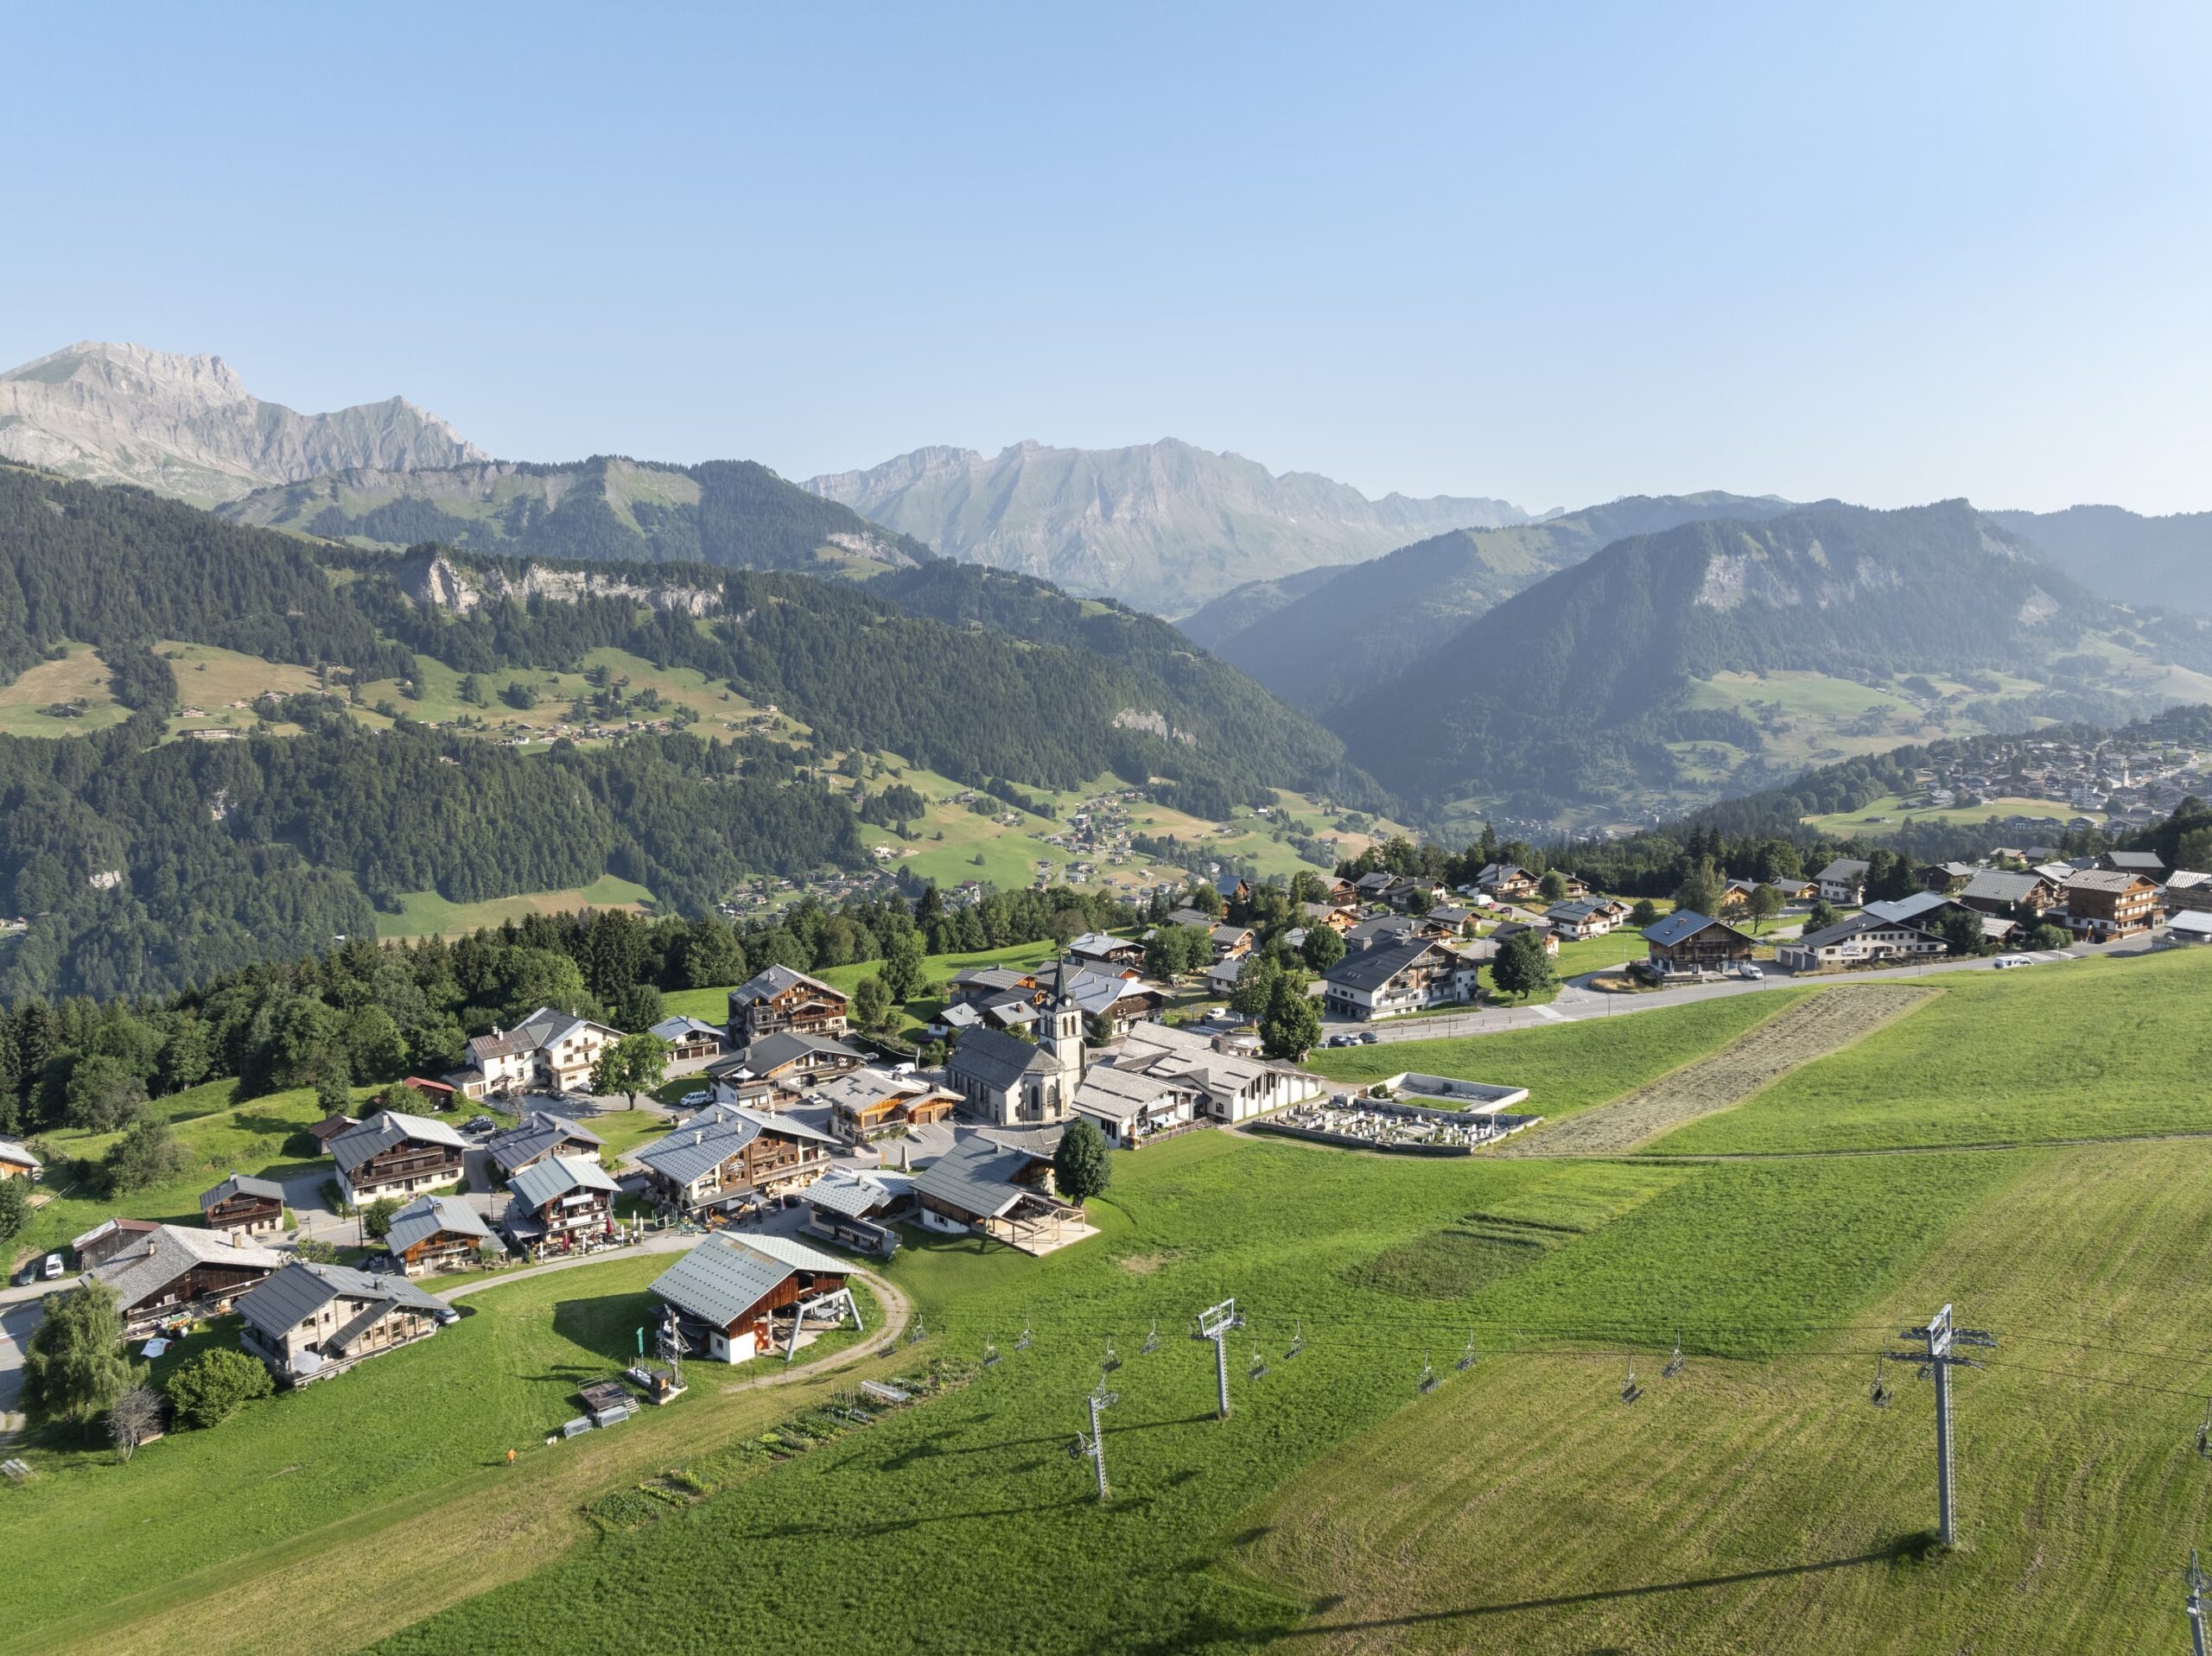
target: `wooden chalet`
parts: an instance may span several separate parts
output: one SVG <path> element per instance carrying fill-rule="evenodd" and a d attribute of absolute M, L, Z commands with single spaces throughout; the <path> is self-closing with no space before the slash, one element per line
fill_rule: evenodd
<path fill-rule="evenodd" d="M 141 1243 L 147 1237 L 162 1228 L 158 1221 L 113 1216 L 73 1239 L 70 1246 L 79 1268 L 88 1272 Z"/>
<path fill-rule="evenodd" d="M 412 1277 L 474 1267 L 480 1263 L 486 1244 L 505 1252 L 482 1216 L 467 1202 L 456 1196 L 426 1196 L 408 1203 L 394 1216 L 384 1246 L 404 1274 Z"/>
<path fill-rule="evenodd" d="M 2006 916 L 2017 911 L 2039 917 L 2059 902 L 2059 887 L 2037 872 L 1978 871 L 1957 894 L 1957 900 L 1967 908 L 1985 915 Z"/>
<path fill-rule="evenodd" d="M 914 1201 L 913 1176 L 903 1171 L 880 1168 L 864 1171 L 834 1169 L 807 1187 L 803 1198 L 809 1209 L 808 1230 L 836 1244 L 887 1257 L 897 1251 L 900 1240 L 892 1222 L 912 1209 Z"/>
<path fill-rule="evenodd" d="M 1643 932 L 1650 966 L 1662 974 L 1721 971 L 1751 959 L 1754 940 L 1731 925 L 1688 910 L 1681 910 L 1663 918 Z"/>
<path fill-rule="evenodd" d="M 485 1145 L 489 1160 L 502 1177 L 511 1179 L 531 1166 L 557 1155 L 594 1158 L 605 1147 L 605 1140 L 570 1120 L 549 1111 L 533 1110 L 524 1114 L 514 1127 L 494 1135 Z"/>
<path fill-rule="evenodd" d="M 732 1048 L 742 1048 L 764 1037 L 785 1032 L 835 1039 L 847 1031 L 849 996 L 824 981 L 779 964 L 766 968 L 728 993 L 727 1035 Z"/>
<path fill-rule="evenodd" d="M 614 1228 L 613 1202 L 620 1188 L 594 1158 L 554 1156 L 531 1164 L 508 1183 L 512 1197 L 502 1226 L 512 1242 L 541 1254 L 565 1253 L 611 1238 Z"/>
<path fill-rule="evenodd" d="M 26 1145 L 16 1140 L 0 1139 L 0 1177 L 20 1177 L 35 1181 L 42 1177 L 42 1163 L 40 1158 Z"/>
<path fill-rule="evenodd" d="M 1530 902 L 1541 897 L 1541 882 L 1540 877 L 1518 866 L 1493 863 L 1484 866 L 1477 875 L 1475 884 L 1478 891 L 1498 902 Z"/>
<path fill-rule="evenodd" d="M 411 1075 L 404 1078 L 402 1085 L 422 1097 L 428 1107 L 441 1112 L 449 1111 L 454 1107 L 459 1091 L 454 1085 L 441 1081 L 421 1076 Z"/>
<path fill-rule="evenodd" d="M 741 1237 L 722 1234 L 710 1235 L 654 1281 L 650 1291 L 674 1310 L 685 1341 L 710 1360 L 737 1364 L 780 1347 L 788 1357 L 796 1352 L 809 1322 L 834 1328 L 849 1317 L 855 1329 L 861 1326 L 860 1312 L 849 1290 L 849 1266 L 842 1260 L 792 1239 L 766 1234 Z"/>
<path fill-rule="evenodd" d="M 676 1062 L 689 1062 L 718 1057 L 724 1050 L 724 1030 L 698 1018 L 681 1015 L 669 1017 L 651 1026 L 650 1032 L 668 1047 L 670 1058 Z"/>
<path fill-rule="evenodd" d="M 238 1309 L 245 1324 L 239 1339 L 245 1350 L 263 1361 L 280 1385 L 290 1386 L 328 1377 L 363 1360 L 429 1336 L 461 1315 L 453 1306 L 418 1288 L 403 1274 L 369 1272 L 334 1265 L 290 1262 L 238 1299 Z"/>
<path fill-rule="evenodd" d="M 276 1235 L 283 1228 L 284 1192 L 276 1182 L 234 1172 L 200 1197 L 204 1224 L 235 1245 Z"/>
<path fill-rule="evenodd" d="M 361 1204 L 387 1194 L 407 1196 L 457 1183 L 463 1176 L 466 1145 L 458 1133 L 447 1124 L 402 1113 L 384 1110 L 333 1140 L 330 1146 L 341 1195 L 349 1202 Z"/>
<path fill-rule="evenodd" d="M 90 1271 L 86 1278 L 110 1288 L 117 1297 L 127 1336 L 135 1337 L 174 1316 L 195 1318 L 227 1312 L 235 1298 L 283 1266 L 283 1257 L 261 1246 L 236 1246 L 213 1232 L 161 1224 L 133 1240 Z"/>
<path fill-rule="evenodd" d="M 334 1140 L 362 1124 L 360 1120 L 342 1113 L 334 1113 L 306 1129 L 308 1134 L 326 1152 Z"/>
<path fill-rule="evenodd" d="M 700 1111 L 685 1125 L 636 1152 L 647 1174 L 649 1196 L 661 1205 L 682 1214 L 731 1209 L 807 1184 L 831 1163 L 838 1141 L 787 1117 L 739 1106 L 716 1104 Z"/>
<path fill-rule="evenodd" d="M 1402 1012 L 1464 1001 L 1472 987 L 1472 972 L 1463 973 L 1457 955 L 1440 941 L 1417 936 L 1401 942 L 1376 944 L 1340 959 L 1323 977 L 1324 1002 L 1332 1013 L 1364 1021 Z"/>
<path fill-rule="evenodd" d="M 2062 890 L 2063 909 L 2056 916 L 2078 941 L 2102 942 L 2147 932 L 2157 923 L 2161 912 L 2158 885 L 2142 874 L 2125 871 L 2100 869 L 2076 872 Z"/>
<path fill-rule="evenodd" d="M 1078 961 L 1101 966 L 1137 968 L 1142 963 L 1145 948 L 1141 942 L 1103 933 L 1088 933 L 1073 939 L 1067 946 L 1067 952 Z"/>
<path fill-rule="evenodd" d="M 867 1062 L 864 1055 L 854 1048 L 831 1038 L 789 1031 L 781 1031 L 758 1038 L 739 1054 L 709 1065 L 704 1073 L 713 1080 L 765 1082 L 786 1091 L 797 1091 L 810 1084 L 856 1069 Z"/>
<path fill-rule="evenodd" d="M 959 1094 L 911 1075 L 891 1075 L 877 1069 L 863 1069 L 823 1083 L 811 1093 L 814 1101 L 829 1105 L 831 1134 L 849 1144 L 867 1143 L 948 1119 L 959 1102 Z"/>
<path fill-rule="evenodd" d="M 1060 1201 L 1052 1190 L 1050 1156 L 971 1134 L 914 1176 L 918 1216 L 924 1228 L 949 1232 L 973 1231 L 1028 1251 L 1039 1251 L 1057 1242 L 1065 1224 L 1084 1222 L 1083 1210 Z"/>

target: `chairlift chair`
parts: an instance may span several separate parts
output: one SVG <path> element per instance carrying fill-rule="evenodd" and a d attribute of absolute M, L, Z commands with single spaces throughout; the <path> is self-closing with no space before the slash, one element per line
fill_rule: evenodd
<path fill-rule="evenodd" d="M 1156 1317 L 1152 1322 L 1150 1331 L 1141 1348 L 1141 1355 L 1150 1355 L 1159 1350 L 1160 1341 Z"/>
<path fill-rule="evenodd" d="M 1672 1379 L 1678 1378 L 1683 1372 L 1686 1367 L 1686 1361 L 1681 1348 L 1678 1331 L 1671 1356 L 1662 1368 L 1662 1378 Z"/>
<path fill-rule="evenodd" d="M 2212 1459 L 2212 1399 L 2208 1399 L 2205 1420 L 2197 1427 L 2196 1441 L 2196 1451 L 2201 1458 Z"/>
<path fill-rule="evenodd" d="M 1878 1355 L 1875 1374 L 1870 1393 L 1869 1400 L 1872 1405 L 1878 1408 L 1887 1407 L 1894 1393 L 1885 1380 L 1885 1358 Z"/>
<path fill-rule="evenodd" d="M 1264 1377 L 1268 1370 L 1256 1342 L 1253 1347 L 1250 1363 L 1248 1372 L 1248 1380 L 1255 1381 Z"/>
<path fill-rule="evenodd" d="M 1111 1373 L 1122 1366 L 1122 1360 L 1116 1351 L 1109 1336 L 1102 1361 L 1102 1373 Z"/>
<path fill-rule="evenodd" d="M 1637 1380 L 1632 1359 L 1629 1361 L 1626 1380 L 1620 1393 L 1620 1400 L 1624 1404 L 1632 1404 L 1643 1398 L 1643 1391 Z"/>
<path fill-rule="evenodd" d="M 1455 1370 L 1464 1373 L 1474 1367 L 1478 1359 L 1474 1333 L 1471 1332 L 1465 1348 L 1455 1364 Z"/>
<path fill-rule="evenodd" d="M 1423 1369 L 1418 1385 L 1418 1391 L 1423 1394 L 1431 1393 L 1440 1383 L 1440 1380 L 1434 1373 L 1428 1355 L 1425 1352 Z"/>
<path fill-rule="evenodd" d="M 1001 1355 L 994 1342 L 987 1341 L 982 1359 L 982 1366 L 987 1369 L 995 1367 L 1001 1361 Z"/>
<path fill-rule="evenodd" d="M 1284 1360 L 1288 1361 L 1298 1357 L 1303 1350 L 1302 1319 L 1294 1319 L 1294 1337 L 1285 1351 Z"/>
<path fill-rule="evenodd" d="M 1014 1349 L 1017 1351 L 1023 1351 L 1030 1348 L 1033 1343 L 1033 1335 L 1029 1321 L 1026 1317 L 1024 1329 L 1014 1343 Z"/>
<path fill-rule="evenodd" d="M 913 1327 L 907 1332 L 906 1343 L 910 1346 L 918 1342 L 926 1336 L 925 1317 L 918 1311 Z"/>

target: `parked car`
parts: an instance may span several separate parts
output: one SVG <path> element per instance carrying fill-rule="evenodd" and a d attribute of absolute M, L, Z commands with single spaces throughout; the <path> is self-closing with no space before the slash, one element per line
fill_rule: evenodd
<path fill-rule="evenodd" d="M 1375 1044 L 1379 1043 L 1380 1037 L 1378 1033 L 1371 1031 L 1361 1032 L 1355 1037 L 1358 1044 Z"/>
<path fill-rule="evenodd" d="M 479 1114 L 465 1123 L 462 1131 L 472 1133 L 485 1133 L 497 1131 L 499 1124 L 493 1118 L 485 1114 Z"/>
<path fill-rule="evenodd" d="M 694 1090 L 684 1094 L 679 1102 L 683 1107 L 696 1107 L 704 1106 L 712 1101 L 712 1092 L 708 1090 Z"/>
<path fill-rule="evenodd" d="M 2034 964 L 2031 956 L 2015 954 L 1998 956 L 1992 963 L 1993 969 L 2006 969 Z"/>
<path fill-rule="evenodd" d="M 62 1254 L 58 1252 L 48 1253 L 43 1262 L 41 1274 L 46 1280 L 60 1278 L 64 1273 L 65 1266 Z"/>

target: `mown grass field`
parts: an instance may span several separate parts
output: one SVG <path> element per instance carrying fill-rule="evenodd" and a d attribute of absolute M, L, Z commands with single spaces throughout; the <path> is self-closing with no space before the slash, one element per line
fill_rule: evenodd
<path fill-rule="evenodd" d="M 1529 1088 L 1529 1109 L 1553 1120 L 1618 1097 L 1684 1064 L 1710 1055 L 1813 990 L 1790 987 L 1557 1026 L 1488 1035 L 1315 1050 L 1306 1066 L 1334 1080 L 1368 1085 L 1400 1072 L 1413 1071 Z"/>
<path fill-rule="evenodd" d="M 2052 818 L 2054 835 L 2058 826 L 2080 815 L 2101 824 L 2106 820 L 2103 812 L 2080 811 L 2061 802 L 2005 796 L 1977 806 L 1940 809 L 1905 806 L 1900 795 L 1887 795 L 1856 809 L 1805 817 L 1805 824 L 1833 837 L 1881 838 L 1892 834 L 1907 823 L 1949 826 L 1967 826 L 2014 816 Z"/>
<path fill-rule="evenodd" d="M 1923 980 L 1941 989 L 1925 1006 L 1852 1047 L 1796 1071 L 1737 1110 L 1690 1125 L 1650 1147 L 1655 1152 L 1730 1153 L 2019 1142 L 2163 1133 L 2212 1132 L 2212 1100 L 2193 1081 L 2212 1067 L 2212 955 L 2183 949 L 2145 959 L 2094 959 L 2046 964 L 2012 973 L 1965 972 Z"/>
<path fill-rule="evenodd" d="M 534 914 L 568 913 L 588 908 L 621 908 L 641 911 L 650 909 L 655 899 L 647 887 L 609 874 L 584 887 L 521 894 L 465 904 L 453 903 L 433 891 L 404 894 L 398 913 L 377 915 L 379 938 L 413 938 L 434 935 L 454 936 Z"/>
<path fill-rule="evenodd" d="M 87 733 L 121 724 L 130 711 L 114 700 L 111 673 L 89 644 L 71 642 L 61 646 L 67 652 L 63 658 L 35 663 L 0 688 L 0 733 L 26 737 L 64 737 Z M 73 715 L 50 714 L 41 709 L 78 703 L 79 710 Z"/>

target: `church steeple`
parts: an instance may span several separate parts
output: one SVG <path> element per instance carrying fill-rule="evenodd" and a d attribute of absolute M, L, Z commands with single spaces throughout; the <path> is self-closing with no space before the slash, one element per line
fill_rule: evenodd
<path fill-rule="evenodd" d="M 1071 980 L 1069 961 L 1064 957 L 1058 962 L 1052 980 L 1050 1006 L 1046 1018 L 1048 1032 L 1047 1046 L 1063 1072 L 1071 1078 L 1070 1092 L 1080 1078 L 1084 1062 L 1082 1011 L 1076 999 Z"/>

